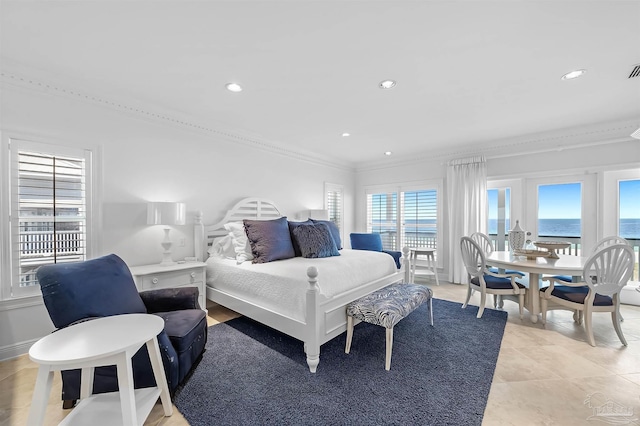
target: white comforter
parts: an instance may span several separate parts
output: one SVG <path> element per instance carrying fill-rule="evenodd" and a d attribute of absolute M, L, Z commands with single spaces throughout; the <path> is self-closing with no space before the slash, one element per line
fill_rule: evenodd
<path fill-rule="evenodd" d="M 397 272 L 396 266 L 392 257 L 386 253 L 358 250 L 343 249 L 340 256 L 316 259 L 309 259 L 300 257 L 260 264 L 254 264 L 248 261 L 238 265 L 235 260 L 212 257 L 207 260 L 207 286 L 215 288 L 266 308 L 302 321 L 305 321 L 304 308 L 305 294 L 309 287 L 307 279 L 307 268 L 314 265 L 318 270 L 318 284 L 321 294 L 329 298 L 336 296 L 350 289 Z"/>

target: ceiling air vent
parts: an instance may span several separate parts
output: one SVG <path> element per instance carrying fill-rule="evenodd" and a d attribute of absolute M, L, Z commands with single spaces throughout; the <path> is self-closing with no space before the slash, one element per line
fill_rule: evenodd
<path fill-rule="evenodd" d="M 636 64 L 632 70 L 628 78 L 632 78 L 639 77 L 640 75 L 640 64 Z"/>

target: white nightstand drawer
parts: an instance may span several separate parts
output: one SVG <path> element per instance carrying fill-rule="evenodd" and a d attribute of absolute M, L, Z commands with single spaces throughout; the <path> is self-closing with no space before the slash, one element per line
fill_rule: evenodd
<path fill-rule="evenodd" d="M 199 296 L 198 301 L 202 309 L 206 311 L 206 291 L 205 287 L 206 277 L 206 264 L 202 262 L 186 262 L 168 266 L 154 265 L 146 265 L 130 267 L 131 272 L 139 291 L 145 291 L 158 289 L 194 286 L 198 288 L 199 292 Z"/>
<path fill-rule="evenodd" d="M 195 270 L 191 270 L 166 272 L 146 275 L 141 277 L 143 291 L 157 288 L 178 287 L 192 284 L 195 285 L 204 282 L 204 275 L 202 270 Z"/>

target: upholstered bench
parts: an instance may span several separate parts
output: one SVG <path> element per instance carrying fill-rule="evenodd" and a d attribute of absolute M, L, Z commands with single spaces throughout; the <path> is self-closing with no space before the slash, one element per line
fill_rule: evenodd
<path fill-rule="evenodd" d="M 386 328 L 386 350 L 385 369 L 390 370 L 393 339 L 393 328 L 399 321 L 407 316 L 422 304 L 428 301 L 428 306 L 431 326 L 433 327 L 432 290 L 424 285 L 408 284 L 393 284 L 354 301 L 347 305 L 347 331 L 345 353 L 349 354 L 353 335 L 354 319 L 381 326 Z"/>

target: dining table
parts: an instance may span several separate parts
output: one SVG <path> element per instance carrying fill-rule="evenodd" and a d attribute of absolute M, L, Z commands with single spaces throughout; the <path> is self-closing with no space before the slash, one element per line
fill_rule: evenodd
<path fill-rule="evenodd" d="M 540 279 L 542 274 L 555 275 L 568 275 L 573 277 L 573 281 L 580 281 L 587 257 L 559 254 L 558 258 L 542 257 L 529 258 L 525 256 L 518 255 L 510 251 L 493 251 L 486 259 L 487 265 L 503 270 L 509 269 L 528 273 L 529 279 L 528 287 L 525 296 L 525 307 L 530 314 L 530 318 L 533 323 L 537 323 L 539 318 L 540 310 Z"/>

